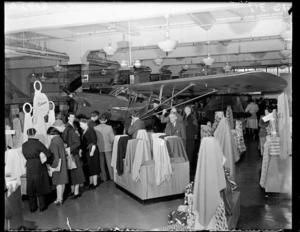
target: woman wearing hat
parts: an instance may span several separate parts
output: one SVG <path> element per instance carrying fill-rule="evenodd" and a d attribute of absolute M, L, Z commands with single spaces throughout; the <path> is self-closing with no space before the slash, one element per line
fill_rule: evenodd
<path fill-rule="evenodd" d="M 86 159 L 88 163 L 89 179 L 89 184 L 90 182 L 89 189 L 91 190 L 95 189 L 97 185 L 97 176 L 100 175 L 100 169 L 99 162 L 100 164 L 99 157 L 99 151 L 97 145 L 97 138 L 96 133 L 93 128 L 92 128 L 88 126 L 88 122 L 86 119 L 82 118 L 81 120 L 80 118 L 80 127 L 81 127 L 83 131 L 82 138 L 82 154 Z"/>
<path fill-rule="evenodd" d="M 76 165 L 77 168 L 70 170 L 69 169 L 71 187 L 71 191 L 70 195 L 71 199 L 76 199 L 81 196 L 80 192 L 79 191 L 79 185 L 85 182 L 85 179 L 81 164 L 81 163 L 79 155 L 80 143 L 80 139 L 75 130 L 73 122 L 74 122 L 75 118 L 75 117 L 74 113 L 69 113 L 68 119 L 68 123 L 66 125 L 60 120 L 56 120 L 53 126 L 61 132 L 62 132 L 62 138 L 67 147 L 66 149 L 69 149 L 75 161 Z"/>
<path fill-rule="evenodd" d="M 30 212 L 35 212 L 38 207 L 38 201 L 39 203 L 39 208 L 42 213 L 47 207 L 45 200 L 45 195 L 51 193 L 51 188 L 50 181 L 46 164 L 47 163 L 52 164 L 52 159 L 50 151 L 46 148 L 44 144 L 39 141 L 35 136 L 37 131 L 33 128 L 29 128 L 27 131 L 28 139 L 22 146 L 22 152 L 26 160 L 27 160 L 26 165 L 27 194 L 29 198 L 29 202 Z M 42 162 L 40 156 L 43 152 L 47 159 L 46 162 Z"/>
<path fill-rule="evenodd" d="M 60 136 L 61 134 L 59 130 L 58 130 L 54 127 L 49 127 L 47 131 L 48 136 L 49 134 L 50 140 L 50 144 L 49 149 L 52 154 L 54 158 L 52 165 L 49 167 L 53 168 L 57 168 L 59 164 L 59 159 L 60 161 L 60 170 L 58 171 L 54 171 L 52 175 L 52 184 L 56 186 L 57 197 L 55 201 L 54 200 L 54 204 L 59 205 L 63 203 L 63 196 L 65 188 L 65 183 L 66 185 L 69 181 L 67 169 L 66 154 L 63 140 Z"/>

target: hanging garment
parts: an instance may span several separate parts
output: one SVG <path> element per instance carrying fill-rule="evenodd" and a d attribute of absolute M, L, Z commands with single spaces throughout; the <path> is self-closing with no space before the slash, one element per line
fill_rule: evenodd
<path fill-rule="evenodd" d="M 117 161 L 118 147 L 118 143 L 120 138 L 122 137 L 126 137 L 127 136 L 128 138 L 128 135 L 116 135 L 114 138 L 113 146 L 112 155 L 111 165 L 113 168 L 115 173 L 116 171 L 117 173 Z"/>
<path fill-rule="evenodd" d="M 150 160 L 151 158 L 151 154 L 147 153 L 149 152 L 146 141 L 141 139 L 139 139 L 137 143 L 135 152 L 134 159 L 132 166 L 132 177 L 133 181 L 138 182 L 140 179 L 140 171 L 141 167 L 144 163 L 145 162 Z"/>
<path fill-rule="evenodd" d="M 278 131 L 280 138 L 280 150 L 281 148 L 280 154 L 280 158 L 283 159 L 287 158 L 288 156 L 292 154 L 292 135 L 290 129 L 290 123 L 291 125 L 290 118 L 289 107 L 288 102 L 288 98 L 285 92 L 278 96 L 278 105 L 277 103 L 278 109 Z"/>
<path fill-rule="evenodd" d="M 267 137 L 266 135 L 266 141 L 264 145 L 264 148 L 263 159 L 261 173 L 260 184 L 262 188 L 265 188 L 266 176 L 268 170 L 269 158 L 269 150 L 271 142 L 269 134 Z"/>
<path fill-rule="evenodd" d="M 24 143 L 29 140 L 28 139 L 27 131 L 29 128 L 33 128 L 33 123 L 31 113 L 33 109 L 30 103 L 25 103 L 23 106 L 23 111 L 25 115 L 24 118 L 24 125 L 23 132 L 24 130 L 23 137 L 23 143 Z M 30 109 L 30 111 L 28 112 L 25 111 L 25 106 L 28 105 L 29 105 Z"/>
<path fill-rule="evenodd" d="M 141 130 L 138 130 L 136 139 L 137 137 L 137 139 L 141 139 L 145 141 L 146 143 L 146 147 L 148 151 L 147 154 L 150 154 L 150 157 L 147 158 L 150 158 L 151 156 L 151 146 L 149 137 L 147 131 L 144 129 L 139 129 Z"/>
<path fill-rule="evenodd" d="M 167 136 L 163 138 L 166 142 L 166 144 L 168 151 L 169 157 L 172 158 L 177 158 L 181 157 L 184 158 L 185 161 L 188 161 L 188 159 L 185 147 L 181 138 L 176 136 Z"/>
<path fill-rule="evenodd" d="M 206 137 L 202 139 L 200 148 L 195 179 L 193 198 L 193 205 L 192 209 L 194 213 L 199 216 L 196 219 L 199 224 L 203 225 L 204 229 L 206 229 L 216 212 L 222 201 L 220 194 L 220 190 L 221 191 L 226 188 L 226 184 L 225 175 L 223 167 L 223 153 L 219 143 L 217 139 L 213 137 Z M 224 213 L 225 216 L 225 210 Z"/>
<path fill-rule="evenodd" d="M 24 119 L 25 115 L 24 112 L 20 111 L 19 114 L 20 121 L 21 123 L 21 128 L 23 134 L 24 132 Z"/>
<path fill-rule="evenodd" d="M 233 115 L 232 111 L 231 106 L 227 106 L 226 112 L 226 116 L 229 122 L 231 129 L 234 129 L 233 116 Z"/>
<path fill-rule="evenodd" d="M 21 122 L 19 118 L 17 117 L 16 116 L 13 120 L 13 130 L 15 130 L 15 133 L 13 137 L 13 143 L 15 148 L 18 148 L 22 146 L 22 135 Z"/>
<path fill-rule="evenodd" d="M 224 166 L 230 170 L 230 176 L 233 181 L 236 181 L 236 175 L 235 164 L 239 159 L 239 155 L 230 128 L 227 118 L 225 118 L 225 117 L 221 119 L 219 124 L 217 128 L 214 133 L 215 138 L 217 139 L 224 155 L 226 159 Z"/>
<path fill-rule="evenodd" d="M 235 129 L 237 137 L 237 148 L 240 153 L 245 152 L 246 150 L 245 141 L 244 143 L 243 127 L 243 122 L 240 120 L 236 120 L 236 124 Z"/>
<path fill-rule="evenodd" d="M 135 156 L 136 149 L 138 141 L 142 139 L 131 139 L 130 141 L 129 139 L 126 150 L 125 163 L 126 170 L 130 173 L 132 172 L 132 169 Z"/>
<path fill-rule="evenodd" d="M 117 154 L 117 158 L 116 167 L 118 175 L 121 176 L 123 174 L 124 168 L 124 164 L 123 159 L 125 158 L 126 154 L 127 144 L 129 139 L 128 135 L 127 137 L 120 137 L 118 143 Z"/>
<path fill-rule="evenodd" d="M 156 184 L 159 185 L 165 180 L 169 181 L 172 174 L 172 169 L 171 165 L 170 158 L 166 144 L 165 140 L 158 138 L 157 138 L 153 140 L 153 158 L 155 165 L 155 174 Z"/>

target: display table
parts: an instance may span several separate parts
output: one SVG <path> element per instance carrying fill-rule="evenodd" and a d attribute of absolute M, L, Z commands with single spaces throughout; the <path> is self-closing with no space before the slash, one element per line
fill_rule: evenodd
<path fill-rule="evenodd" d="M 26 174 L 26 160 L 23 155 L 22 150 L 22 148 L 18 148 L 14 149 L 10 149 L 6 151 L 5 152 L 5 175 L 9 175 L 13 178 L 17 178 L 19 186 L 20 184 L 21 186 L 21 176 L 25 174 Z"/>
<path fill-rule="evenodd" d="M 17 229 L 22 226 L 23 226 L 23 212 L 21 196 L 21 188 L 16 179 L 11 179 L 13 180 L 8 180 L 6 181 L 6 185 L 8 189 L 5 193 L 5 230 L 16 229 Z"/>
<path fill-rule="evenodd" d="M 164 181 L 158 186 L 156 185 L 155 178 L 154 161 L 149 161 L 141 166 L 140 175 L 140 180 L 137 182 L 133 181 L 131 174 L 126 171 L 120 176 L 114 171 L 114 181 L 116 185 L 118 185 L 142 200 L 152 199 L 155 198 L 180 194 L 185 192 L 185 187 L 190 183 L 189 176 L 189 162 L 182 159 L 171 159 L 171 164 L 173 173 L 169 181 Z"/>

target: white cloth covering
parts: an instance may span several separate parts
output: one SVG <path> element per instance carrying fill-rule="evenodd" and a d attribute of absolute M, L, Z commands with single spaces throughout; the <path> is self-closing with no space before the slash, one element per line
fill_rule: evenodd
<path fill-rule="evenodd" d="M 116 164 L 117 160 L 117 156 L 118 142 L 120 138 L 120 137 L 129 136 L 127 135 L 116 135 L 114 138 L 113 147 L 112 154 L 111 165 L 113 168 L 115 173 L 116 172 L 117 174 Z"/>
<path fill-rule="evenodd" d="M 278 98 L 278 131 L 280 138 L 280 150 L 281 150 L 280 154 L 280 158 L 283 159 L 287 158 L 288 156 L 292 154 L 292 135 L 290 129 L 290 123 L 291 125 L 289 114 L 288 98 L 286 94 L 282 93 Z"/>
<path fill-rule="evenodd" d="M 151 154 L 151 146 L 149 136 L 146 130 L 144 129 L 140 129 L 139 131 L 138 129 L 137 137 L 135 138 L 140 139 L 141 139 L 145 141 L 146 143 L 146 147 L 148 151 L 148 154 L 152 155 Z"/>
<path fill-rule="evenodd" d="M 18 182 L 18 184 L 21 184 L 21 180 L 20 177 L 24 174 L 26 174 L 26 167 L 25 169 L 26 164 L 26 160 L 23 155 L 21 146 L 20 148 L 12 149 L 5 151 L 5 175 L 10 175 L 11 178 L 17 178 Z"/>
<path fill-rule="evenodd" d="M 27 131 L 29 128 L 33 128 L 32 116 L 31 116 L 30 112 L 24 112 L 25 116 L 24 117 L 24 127 L 23 132 L 24 130 L 23 137 L 23 143 L 24 143 L 29 140 L 28 139 Z M 31 106 L 28 102 L 27 104 L 29 104 Z"/>
<path fill-rule="evenodd" d="M 132 167 L 132 179 L 137 182 L 140 180 L 140 170 L 145 161 L 147 161 L 151 160 L 151 155 L 149 152 L 146 140 L 138 139 L 138 141 L 136 145 L 136 148 L 133 162 Z"/>
<path fill-rule="evenodd" d="M 15 130 L 15 135 L 14 133 L 13 140 L 14 148 L 18 148 L 22 146 L 22 135 L 21 122 L 19 118 L 15 117 L 13 120 L 13 130 Z"/>
<path fill-rule="evenodd" d="M 155 174 L 156 184 L 159 185 L 165 180 L 169 181 L 172 174 L 172 170 L 171 163 L 168 151 L 165 140 L 159 138 L 155 138 L 153 141 L 153 158 L 155 165 Z"/>
<path fill-rule="evenodd" d="M 192 211 L 198 215 L 197 219 L 199 224 L 203 226 L 205 230 L 209 226 L 211 226 L 211 221 L 216 213 L 218 208 L 221 204 L 221 200 L 220 191 L 226 188 L 226 182 L 225 175 L 223 167 L 223 153 L 221 148 L 217 139 L 213 137 L 204 137 L 201 141 L 201 145 L 199 150 L 197 168 L 195 177 L 194 186 L 193 202 Z"/>

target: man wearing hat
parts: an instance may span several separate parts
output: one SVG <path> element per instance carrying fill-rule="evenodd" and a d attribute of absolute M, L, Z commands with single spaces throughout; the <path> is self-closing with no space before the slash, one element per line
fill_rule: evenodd
<path fill-rule="evenodd" d="M 100 120 L 100 124 L 94 127 L 97 137 L 97 143 L 100 154 L 100 158 L 101 178 L 104 182 L 108 179 L 106 174 L 105 163 L 108 170 L 110 179 L 113 180 L 113 168 L 111 167 L 112 151 L 113 144 L 114 138 L 114 134 L 113 130 L 111 126 L 106 124 L 108 119 L 105 113 L 101 115 Z"/>
<path fill-rule="evenodd" d="M 159 106 L 160 102 L 158 99 L 155 99 L 153 103 L 154 109 L 154 113 L 152 117 L 152 123 L 151 123 L 154 134 L 155 133 L 163 132 L 164 130 L 165 125 L 161 123 L 160 116 L 162 113 L 161 111 L 163 110 L 161 106 Z M 159 112 L 161 113 L 158 113 Z"/>
<path fill-rule="evenodd" d="M 145 125 L 143 121 L 140 119 L 139 118 L 139 113 L 138 111 L 134 111 L 133 110 L 131 118 L 132 116 L 131 124 L 128 130 L 128 134 L 132 136 L 133 139 L 136 139 L 137 134 L 138 130 L 143 129 L 145 129 Z"/>

